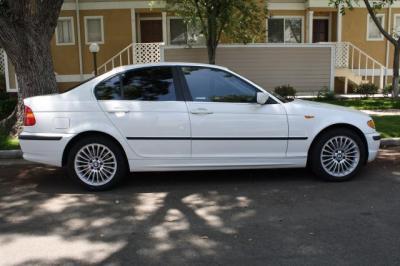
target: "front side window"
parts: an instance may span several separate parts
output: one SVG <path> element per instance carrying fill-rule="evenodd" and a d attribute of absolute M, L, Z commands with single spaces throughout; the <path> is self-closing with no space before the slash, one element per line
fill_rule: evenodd
<path fill-rule="evenodd" d="M 302 29 L 303 25 L 302 18 L 295 18 L 289 17 L 287 18 L 272 18 L 268 19 L 268 38 L 269 42 L 274 43 L 302 43 Z"/>
<path fill-rule="evenodd" d="M 95 95 L 98 100 L 120 100 L 122 99 L 121 88 L 120 75 L 118 75 L 103 81 L 96 86 L 95 91 Z"/>
<path fill-rule="evenodd" d="M 104 38 L 103 21 L 103 17 L 85 17 L 85 32 L 86 42 L 87 44 L 94 43 L 104 43 Z"/>
<path fill-rule="evenodd" d="M 224 102 L 247 103 L 252 103 L 256 102 L 257 89 L 249 84 L 230 73 L 222 70 L 202 67 L 185 67 L 187 66 L 181 68 L 185 77 L 193 101 L 200 102 Z"/>
<path fill-rule="evenodd" d="M 147 68 L 135 70 L 128 71 L 122 75 L 122 92 L 124 100 L 132 100 L 155 101 L 176 101 L 176 96 L 172 70 L 170 67 L 153 67 L 151 68 Z"/>
<path fill-rule="evenodd" d="M 71 45 L 75 44 L 74 31 L 73 22 L 73 18 L 71 17 L 60 17 L 58 20 L 57 24 L 56 33 L 56 44 L 59 45 Z"/>
<path fill-rule="evenodd" d="M 378 28 L 373 20 L 369 14 L 368 17 L 368 22 L 367 28 L 368 26 L 367 35 L 367 40 L 383 40 L 384 38 L 382 34 L 380 32 Z M 378 14 L 376 15 L 378 20 L 381 25 L 384 25 L 384 15 L 382 14 Z"/>

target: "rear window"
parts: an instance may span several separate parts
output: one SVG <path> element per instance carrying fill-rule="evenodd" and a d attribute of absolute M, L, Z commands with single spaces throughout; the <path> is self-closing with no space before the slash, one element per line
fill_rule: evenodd
<path fill-rule="evenodd" d="M 172 67 L 150 67 L 152 68 L 147 68 L 131 70 L 108 79 L 98 84 L 95 89 L 95 95 L 98 100 L 128 100 L 151 101 L 176 101 L 176 93 L 172 70 Z"/>

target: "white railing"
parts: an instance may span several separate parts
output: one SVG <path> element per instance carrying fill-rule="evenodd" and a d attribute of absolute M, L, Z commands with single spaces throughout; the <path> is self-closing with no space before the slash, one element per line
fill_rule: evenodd
<path fill-rule="evenodd" d="M 164 43 L 133 43 L 123 49 L 117 54 L 100 66 L 98 68 L 98 73 L 101 74 L 111 70 L 116 67 L 133 64 L 137 64 L 156 63 L 161 61 L 161 47 Z"/>
<path fill-rule="evenodd" d="M 349 69 L 356 75 L 360 77 L 365 81 L 375 83 L 375 77 L 379 75 L 379 88 L 382 89 L 383 87 L 385 77 L 387 70 L 385 66 L 353 44 L 349 42 L 339 42 L 333 43 L 335 46 L 335 68 L 345 68 Z"/>

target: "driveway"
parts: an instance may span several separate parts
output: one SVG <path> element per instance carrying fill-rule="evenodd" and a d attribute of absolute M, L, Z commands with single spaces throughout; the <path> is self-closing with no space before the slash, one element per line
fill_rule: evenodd
<path fill-rule="evenodd" d="M 317 180 L 306 169 L 283 170 L 225 171 L 165 173 L 144 173 L 133 175 L 121 186 L 112 191 L 101 193 L 92 193 L 84 191 L 68 178 L 62 170 L 45 166 L 2 161 L 0 168 L 0 265 L 45 264 L 85 264 L 98 263 L 116 265 L 174 264 L 221 265 L 311 264 L 316 265 L 381 265 L 400 264 L 400 148 L 381 151 L 378 160 L 367 166 L 354 181 L 342 183 L 328 183 Z"/>

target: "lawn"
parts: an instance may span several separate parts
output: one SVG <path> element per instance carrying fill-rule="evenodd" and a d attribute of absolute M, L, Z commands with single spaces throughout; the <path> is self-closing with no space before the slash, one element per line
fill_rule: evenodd
<path fill-rule="evenodd" d="M 19 143 L 18 138 L 14 138 L 5 136 L 4 135 L 0 135 L 0 150 L 10 150 L 19 149 Z"/>
<path fill-rule="evenodd" d="M 378 132 L 380 132 L 383 138 L 396 137 L 400 137 L 400 116 L 373 116 L 377 129 Z"/>
<path fill-rule="evenodd" d="M 395 101 L 391 99 L 387 98 L 376 98 L 360 99 L 356 99 L 352 98 L 354 99 L 334 99 L 330 100 L 326 99 L 311 99 L 314 101 L 323 102 L 347 107 L 351 107 L 360 110 L 377 110 L 382 109 L 380 110 L 389 109 L 400 109 L 400 100 Z"/>

